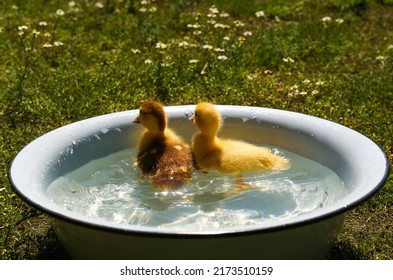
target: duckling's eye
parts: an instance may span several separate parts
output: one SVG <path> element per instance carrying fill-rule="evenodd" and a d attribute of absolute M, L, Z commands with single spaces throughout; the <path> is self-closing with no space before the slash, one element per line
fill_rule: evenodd
<path fill-rule="evenodd" d="M 198 115 L 196 110 L 194 114 L 196 117 Z"/>

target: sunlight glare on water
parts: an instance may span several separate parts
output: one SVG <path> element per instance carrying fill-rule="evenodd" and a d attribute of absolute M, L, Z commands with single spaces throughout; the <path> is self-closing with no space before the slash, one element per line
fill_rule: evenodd
<path fill-rule="evenodd" d="M 230 227 L 264 223 L 271 220 L 282 220 L 297 216 L 331 204 L 341 199 L 346 193 L 346 188 L 338 176 L 331 170 L 315 162 L 290 152 L 272 147 L 272 150 L 290 159 L 292 166 L 290 170 L 279 172 L 269 172 L 247 173 L 243 174 L 243 179 L 250 184 L 247 188 L 240 189 L 235 186 L 235 180 L 233 176 L 212 172 L 206 173 L 195 171 L 192 179 L 185 187 L 175 190 L 163 190 L 152 187 L 148 181 L 140 178 L 140 169 L 132 164 L 136 154 L 135 149 L 128 149 L 91 162 L 56 180 L 48 187 L 47 194 L 50 199 L 57 204 L 67 209 L 86 216 L 115 223 L 155 226 L 166 228 L 176 228 L 184 230 L 200 230 Z"/>

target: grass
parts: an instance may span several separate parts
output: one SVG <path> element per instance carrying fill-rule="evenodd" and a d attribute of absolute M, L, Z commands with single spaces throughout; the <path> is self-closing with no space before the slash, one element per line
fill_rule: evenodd
<path fill-rule="evenodd" d="M 290 110 L 325 118 L 350 127 L 368 136 L 383 148 L 392 163 L 393 107 L 393 2 L 389 0 L 267 1 L 250 0 L 246 1 L 146 1 L 112 0 L 104 1 L 82 0 L 71 1 L 49 0 L 5 0 L 0 2 L 0 169 L 0 259 L 57 259 L 68 258 L 58 241 L 46 215 L 29 206 L 15 195 L 8 181 L 7 172 L 12 159 L 21 148 L 37 137 L 53 129 L 72 122 L 97 115 L 137 108 L 144 100 L 155 99 L 167 105 L 180 104 L 193 104 L 204 99 L 220 104 L 252 105 Z M 393 182 L 391 174 L 386 184 L 375 196 L 348 214 L 344 228 L 330 254 L 332 259 L 393 259 Z"/>

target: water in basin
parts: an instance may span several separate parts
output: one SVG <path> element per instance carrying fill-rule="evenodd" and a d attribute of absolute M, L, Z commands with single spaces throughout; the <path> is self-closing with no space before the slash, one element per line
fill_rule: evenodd
<path fill-rule="evenodd" d="M 236 187 L 234 177 L 213 172 L 205 173 L 195 171 L 192 179 L 184 188 L 164 191 L 151 186 L 148 181 L 140 178 L 140 170 L 133 163 L 136 153 L 136 149 L 129 149 L 121 151 L 100 159 L 94 160 L 51 183 L 47 190 L 47 196 L 55 203 L 71 211 L 97 219 L 118 223 L 153 226 L 165 228 L 175 228 L 181 230 L 203 230 L 265 223 L 274 220 L 289 219 L 329 205 L 341 199 L 346 193 L 346 189 L 341 179 L 331 169 L 298 155 L 282 149 L 270 147 L 276 152 L 290 159 L 292 166 L 288 171 L 248 173 L 243 174 L 244 181 L 248 182 L 249 186 L 241 189 Z"/>

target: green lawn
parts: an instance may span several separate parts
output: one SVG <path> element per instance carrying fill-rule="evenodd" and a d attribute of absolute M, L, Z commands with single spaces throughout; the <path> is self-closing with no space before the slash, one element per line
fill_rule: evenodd
<path fill-rule="evenodd" d="M 25 204 L 12 190 L 8 181 L 7 172 L 12 159 L 21 148 L 37 137 L 53 129 L 72 122 L 97 115 L 138 108 L 143 101 L 153 99 L 168 105 L 179 104 L 193 104 L 204 99 L 219 104 L 235 104 L 277 108 L 309 114 L 331 120 L 355 129 L 372 139 L 384 149 L 392 163 L 393 109 L 393 0 L 349 0 L 305 1 L 261 0 L 192 1 L 180 0 L 133 1 L 127 0 L 78 0 L 72 1 L 50 0 L 1 0 L 0 5 L 0 166 L 0 259 L 50 259 L 67 258 L 52 229 L 47 216 Z M 391 174 L 386 185 L 371 199 L 348 214 L 344 227 L 329 258 L 370 259 L 393 259 L 393 182 Z"/>

